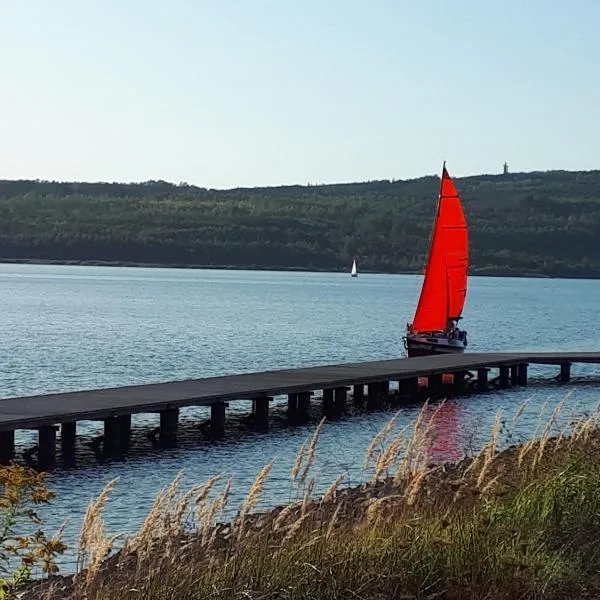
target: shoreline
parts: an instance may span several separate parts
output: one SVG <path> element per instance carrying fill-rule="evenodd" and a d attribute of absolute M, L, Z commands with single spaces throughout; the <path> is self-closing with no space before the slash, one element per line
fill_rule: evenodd
<path fill-rule="evenodd" d="M 150 263 L 130 261 L 81 260 L 10 258 L 0 257 L 0 264 L 58 265 L 71 266 L 89 266 L 170 269 L 215 270 L 248 271 L 283 272 L 324 273 L 350 273 L 349 269 L 344 269 L 309 267 L 278 266 L 238 265 L 220 265 L 169 263 Z M 469 277 L 497 277 L 535 279 L 560 279 L 571 280 L 575 279 L 596 280 L 600 279 L 600 272 L 597 276 L 589 275 L 585 276 L 577 275 L 552 275 L 541 273 L 518 270 L 509 270 L 503 272 L 493 269 L 481 268 L 469 273 Z M 414 275 L 420 275 L 423 271 L 409 270 L 379 270 L 361 269 L 358 274 Z"/>

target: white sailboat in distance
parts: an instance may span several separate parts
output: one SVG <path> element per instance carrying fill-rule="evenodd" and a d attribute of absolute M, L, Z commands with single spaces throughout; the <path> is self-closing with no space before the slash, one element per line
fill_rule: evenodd
<path fill-rule="evenodd" d="M 357 277 L 357 268 L 356 261 L 354 258 L 351 271 L 351 277 Z"/>

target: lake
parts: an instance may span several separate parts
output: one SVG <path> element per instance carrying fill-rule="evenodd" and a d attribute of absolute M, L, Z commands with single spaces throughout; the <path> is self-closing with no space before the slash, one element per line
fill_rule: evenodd
<path fill-rule="evenodd" d="M 364 274 L 353 280 L 349 274 L 0 264 L 0 393 L 3 397 L 153 382 L 281 368 L 392 358 L 403 355 L 401 336 L 414 311 L 420 287 L 419 276 Z M 102 431 L 102 423 L 84 422 L 78 427 L 77 468 L 58 466 L 49 481 L 58 498 L 42 512 L 51 530 L 68 517 L 65 540 L 73 543 L 87 502 L 112 478 L 120 478 L 107 508 L 106 521 L 109 532 L 129 531 L 138 526 L 157 491 L 183 469 L 185 485 L 201 482 L 217 472 L 234 476 L 238 499 L 264 463 L 275 457 L 274 467 L 263 498 L 263 507 L 290 499 L 289 472 L 297 449 L 313 430 L 321 415 L 316 401 L 308 425 L 289 427 L 283 397 L 272 410 L 269 434 L 251 430 L 245 419 L 249 406 L 230 407 L 225 438 L 217 443 L 206 439 L 197 425 L 209 415 L 203 407 L 182 410 L 179 446 L 166 451 L 154 447 L 147 433 L 158 424 L 158 415 L 134 415 L 131 450 L 124 460 L 105 462 L 97 458 L 89 442 Z M 469 331 L 469 351 L 566 350 L 597 351 L 600 347 L 600 281 L 471 277 L 462 327 Z M 515 443 L 535 433 L 543 406 L 547 413 L 569 392 L 561 422 L 592 411 L 598 403 L 598 367 L 576 365 L 571 372 L 578 385 L 558 385 L 550 381 L 557 369 L 529 367 L 534 386 L 448 401 L 436 421 L 436 447 L 451 458 L 480 446 L 487 438 L 497 411 L 502 409 L 507 424 L 516 407 L 528 398 L 527 409 L 514 427 L 504 426 L 501 444 Z M 364 478 L 363 455 L 374 434 L 389 420 L 393 412 L 357 412 L 325 424 L 315 463 L 318 491 L 344 472 L 352 485 Z M 399 424 L 411 423 L 421 407 L 412 404 L 399 411 Z M 34 432 L 17 433 L 18 453 L 35 443 Z M 68 555 L 63 565 L 68 569 L 73 557 Z"/>

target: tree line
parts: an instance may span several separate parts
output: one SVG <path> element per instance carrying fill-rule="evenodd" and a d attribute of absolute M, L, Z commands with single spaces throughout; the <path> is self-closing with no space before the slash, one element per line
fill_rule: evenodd
<path fill-rule="evenodd" d="M 100 261 L 176 265 L 234 266 L 256 268 L 348 269 L 355 256 L 361 270 L 401 272 L 422 270 L 436 207 L 439 179 L 431 176 L 410 180 L 388 180 L 329 185 L 289 186 L 220 190 L 156 181 L 132 184 L 110 183 L 68 183 L 36 180 L 0 181 L 0 260 Z M 600 171 L 575 172 L 552 171 L 498 175 L 485 175 L 455 179 L 469 224 L 471 273 L 595 277 L 600 275 Z"/>

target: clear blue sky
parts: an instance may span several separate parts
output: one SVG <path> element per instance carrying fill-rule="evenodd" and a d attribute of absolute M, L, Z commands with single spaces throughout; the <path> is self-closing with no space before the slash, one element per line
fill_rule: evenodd
<path fill-rule="evenodd" d="M 137 181 L 157 179 L 216 187 L 319 183 L 414 177 L 439 172 L 443 158 L 454 176 L 500 171 L 506 159 L 512 171 L 600 168 L 600 0 L 513 0 L 328 0 L 2 0 L 0 7 L 0 177 L 90 181 Z"/>

